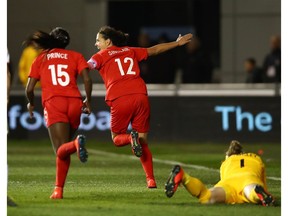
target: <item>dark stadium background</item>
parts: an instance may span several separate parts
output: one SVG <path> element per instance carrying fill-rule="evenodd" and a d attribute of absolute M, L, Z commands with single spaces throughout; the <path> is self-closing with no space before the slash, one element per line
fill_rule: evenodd
<path fill-rule="evenodd" d="M 48 31 L 55 26 L 62 26 L 69 29 L 72 40 L 68 48 L 82 52 L 87 59 L 97 50 L 94 46 L 96 33 L 100 26 L 108 24 L 129 33 L 131 45 L 136 45 L 139 32 L 145 28 L 192 28 L 195 35 L 200 38 L 206 51 L 211 53 L 216 67 L 214 73 L 217 82 L 213 83 L 212 92 L 220 91 L 228 87 L 236 87 L 231 89 L 229 96 L 218 94 L 218 96 L 205 95 L 167 96 L 159 94 L 150 97 L 152 111 L 150 140 L 217 141 L 224 142 L 232 138 L 248 141 L 258 141 L 281 142 L 281 104 L 280 85 L 254 86 L 244 84 L 243 59 L 253 54 L 260 64 L 269 49 L 269 38 L 272 34 L 281 33 L 281 0 L 269 0 L 265 1 L 257 0 L 250 1 L 236 0 L 140 0 L 100 0 L 57 0 L 43 1 L 31 0 L 27 1 L 9 0 L 7 4 L 7 44 L 10 54 L 12 66 L 13 78 L 8 115 L 14 105 L 20 105 L 19 116 L 26 112 L 26 100 L 24 94 L 24 89 L 19 82 L 17 75 L 17 65 L 23 48 L 22 41 L 34 30 L 40 29 Z M 236 131 L 234 114 L 231 114 L 229 130 L 223 132 L 221 114 L 215 112 L 215 106 L 227 105 L 241 108 L 243 112 L 253 115 L 253 130 L 249 132 L 247 118 L 242 119 L 243 127 L 242 131 Z M 9 125 L 10 129 L 9 138 L 48 138 L 48 134 L 43 125 L 42 129 L 26 131 L 19 122 L 21 118 L 17 116 L 16 121 L 18 127 L 14 129 Z M 272 116 L 271 130 L 264 132 L 257 129 L 255 125 L 255 116 L 264 112 Z M 236 96 L 239 89 L 237 84 L 242 84 L 241 90 L 275 90 L 273 94 L 245 94 Z M 109 110 L 104 101 L 104 96 L 95 96 L 95 113 L 104 110 Z M 110 130 L 100 132 L 96 129 L 92 131 L 85 131 L 92 137 L 110 140 Z M 207 88 L 202 85 L 196 85 L 191 88 L 201 92 Z M 93 75 L 94 82 L 102 85 L 99 77 Z M 38 101 L 37 111 L 41 113 L 40 97 Z M 160 85 L 156 88 L 167 89 Z"/>

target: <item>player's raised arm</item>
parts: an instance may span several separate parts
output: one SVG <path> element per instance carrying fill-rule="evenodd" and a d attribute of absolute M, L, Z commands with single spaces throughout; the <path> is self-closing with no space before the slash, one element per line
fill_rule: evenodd
<path fill-rule="evenodd" d="M 159 54 L 167 51 L 171 49 L 175 48 L 179 46 L 182 46 L 188 43 L 192 40 L 193 35 L 190 33 L 184 35 L 183 36 L 179 35 L 176 41 L 165 43 L 158 44 L 154 46 L 148 48 L 148 56 L 158 55 Z"/>

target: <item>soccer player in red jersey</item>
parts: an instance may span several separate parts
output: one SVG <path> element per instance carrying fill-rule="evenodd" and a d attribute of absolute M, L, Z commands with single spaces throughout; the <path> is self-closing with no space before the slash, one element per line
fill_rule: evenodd
<path fill-rule="evenodd" d="M 56 155 L 56 181 L 54 190 L 50 198 L 53 199 L 63 199 L 63 189 L 69 168 L 70 164 L 70 155 L 76 152 L 81 162 L 86 162 L 88 157 L 88 153 L 85 147 L 85 135 L 78 135 L 75 140 L 74 137 L 79 126 L 82 110 L 87 114 L 91 114 L 91 108 L 90 103 L 91 99 L 92 83 L 89 73 L 88 65 L 82 54 L 74 51 L 65 49 L 70 41 L 70 37 L 67 31 L 61 27 L 57 27 L 49 33 L 41 31 L 37 31 L 30 36 L 25 42 L 27 44 L 32 44 L 37 48 L 44 49 L 32 64 L 26 88 L 26 95 L 28 102 L 27 107 L 31 118 L 33 117 L 34 103 L 34 89 L 37 82 L 40 80 L 42 92 L 42 105 L 44 109 L 44 115 L 51 142 Z M 77 80 L 78 74 L 82 76 L 85 88 L 86 98 L 82 102 L 82 97 L 77 85 Z"/>
<path fill-rule="evenodd" d="M 183 36 L 179 35 L 176 41 L 172 42 L 159 44 L 148 48 L 131 47 L 127 46 L 128 35 L 109 26 L 102 26 L 97 34 L 95 46 L 100 50 L 90 58 L 88 62 L 90 69 L 94 69 L 98 70 L 104 82 L 106 89 L 106 94 L 105 101 L 110 106 L 111 114 L 111 133 L 114 144 L 119 147 L 131 144 L 132 151 L 140 160 L 143 168 L 146 174 L 147 188 L 157 188 L 156 184 L 153 169 L 152 155 L 148 147 L 147 135 L 148 135 L 150 119 L 150 106 L 148 98 L 146 85 L 144 81 L 140 76 L 140 71 L 138 62 L 145 60 L 150 56 L 156 55 L 177 47 L 182 46 L 191 41 L 192 34 L 187 34 Z M 130 122 L 133 128 L 130 134 L 126 132 Z"/>

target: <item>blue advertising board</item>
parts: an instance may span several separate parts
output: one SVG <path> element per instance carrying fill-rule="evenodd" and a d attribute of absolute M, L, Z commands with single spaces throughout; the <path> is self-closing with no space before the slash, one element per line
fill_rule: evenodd
<path fill-rule="evenodd" d="M 281 96 L 276 96 L 272 97 L 254 96 L 250 97 L 244 96 L 233 97 L 229 96 L 223 97 L 191 96 L 187 97 L 173 96 L 154 96 L 150 97 L 151 107 L 151 123 L 149 135 L 150 140 L 160 141 L 223 142 L 228 142 L 232 139 L 236 139 L 247 142 L 281 142 Z M 35 119 L 30 119 L 26 107 L 26 100 L 24 96 L 11 96 L 8 112 L 9 138 L 26 139 L 48 138 L 48 134 L 44 120 L 40 96 L 35 98 L 36 106 L 34 115 Z M 100 96 L 94 96 L 92 101 L 93 107 L 93 113 L 89 116 L 82 114 L 79 132 L 86 134 L 90 138 L 100 140 L 106 140 L 111 141 L 110 130 L 110 115 L 109 108 L 104 101 L 104 97 Z"/>

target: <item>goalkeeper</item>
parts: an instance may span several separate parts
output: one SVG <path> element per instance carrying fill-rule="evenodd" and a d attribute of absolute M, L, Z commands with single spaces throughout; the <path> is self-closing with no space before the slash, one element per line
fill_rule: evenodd
<path fill-rule="evenodd" d="M 220 181 L 213 187 L 209 189 L 198 179 L 189 175 L 178 165 L 174 166 L 171 172 L 167 182 L 165 185 L 165 192 L 168 197 L 172 197 L 181 182 L 186 189 L 192 196 L 197 197 L 202 204 L 227 203 L 227 204 L 246 203 L 262 204 L 264 206 L 274 205 L 274 199 L 272 195 L 267 192 L 265 167 L 260 157 L 253 153 L 244 153 L 241 145 L 238 141 L 232 140 L 226 154 L 226 159 L 222 164 L 220 168 Z"/>

